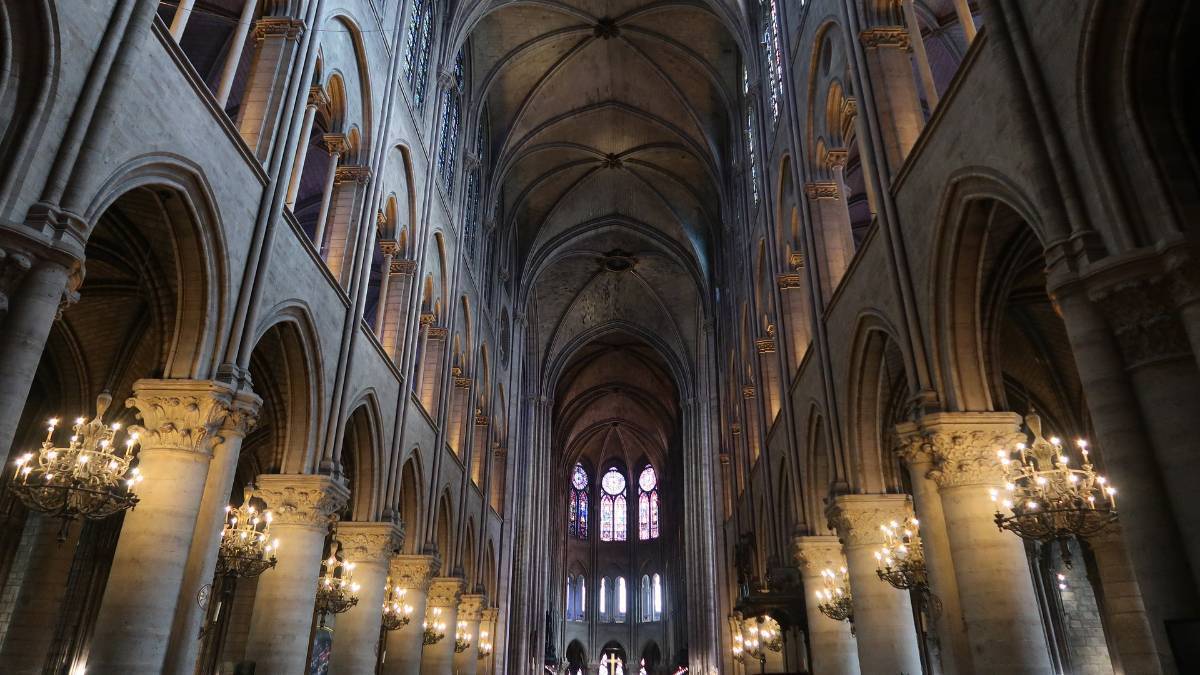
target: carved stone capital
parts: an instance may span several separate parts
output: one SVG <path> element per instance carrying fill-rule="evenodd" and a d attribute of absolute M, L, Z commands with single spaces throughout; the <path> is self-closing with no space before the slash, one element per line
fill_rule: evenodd
<path fill-rule="evenodd" d="M 358 563 L 380 563 L 387 562 L 403 544 L 404 536 L 403 526 L 389 522 L 343 522 L 338 524 L 336 536 L 348 561 Z"/>
<path fill-rule="evenodd" d="M 748 399 L 752 399 L 756 397 L 756 388 L 753 386 L 743 386 L 742 391 L 744 398 Z"/>
<path fill-rule="evenodd" d="M 918 421 L 920 440 L 933 455 L 934 466 L 929 475 L 941 489 L 966 486 L 997 486 L 1003 484 L 1003 473 L 997 451 L 1004 449 L 1012 450 L 1017 443 L 1026 441 L 1026 436 L 1021 430 L 1022 418 L 1015 413 L 999 412 L 978 413 L 936 413 L 924 416 Z M 914 439 L 909 442 L 910 447 L 918 441 Z"/>
<path fill-rule="evenodd" d="M 495 628 L 494 627 L 499 617 L 499 608 L 495 607 L 488 607 L 483 609 L 481 616 L 481 624 Z"/>
<path fill-rule="evenodd" d="M 380 239 L 379 244 L 381 253 L 386 256 L 394 256 L 399 250 L 398 241 L 391 239 Z"/>
<path fill-rule="evenodd" d="M 291 525 L 321 529 L 327 527 L 330 517 L 345 505 L 349 497 L 349 490 L 340 482 L 329 476 L 301 474 L 267 474 L 257 477 L 255 494 L 264 500 L 273 513 L 276 525 Z"/>
<path fill-rule="evenodd" d="M 217 443 L 226 443 L 235 438 L 239 439 L 243 438 L 254 428 L 257 423 L 262 403 L 262 399 L 252 392 L 244 390 L 238 392 L 233 398 L 218 433 Z"/>
<path fill-rule="evenodd" d="M 756 349 L 759 354 L 767 354 L 776 352 L 776 346 L 774 337 L 767 337 L 755 340 Z"/>
<path fill-rule="evenodd" d="M 288 40 L 297 40 L 303 33 L 306 27 L 302 20 L 286 17 L 263 17 L 254 24 L 254 36 L 257 41 L 262 41 L 268 38 L 282 38 Z"/>
<path fill-rule="evenodd" d="M 472 379 L 463 377 L 454 377 L 454 388 L 459 389 L 469 389 L 472 383 Z"/>
<path fill-rule="evenodd" d="M 440 566 L 440 560 L 435 555 L 397 555 L 392 558 L 389 568 L 389 573 L 394 584 L 402 588 L 426 591 Z"/>
<path fill-rule="evenodd" d="M 422 313 L 419 318 L 419 325 L 426 326 L 431 326 L 434 322 L 436 316 L 432 313 Z"/>
<path fill-rule="evenodd" d="M 827 160 L 831 169 L 835 169 L 840 168 L 844 169 L 848 160 L 848 151 L 844 148 L 837 148 L 835 149 L 830 149 L 827 153 Z"/>
<path fill-rule="evenodd" d="M 802 288 L 802 277 L 798 274 L 781 274 L 777 276 L 777 282 L 779 290 L 785 290 L 798 289 Z"/>
<path fill-rule="evenodd" d="M 880 525 L 894 520 L 903 521 L 912 517 L 913 513 L 911 501 L 908 495 L 894 494 L 851 494 L 837 496 L 829 508 L 827 514 L 831 528 L 838 532 L 838 537 L 845 547 L 878 547 L 884 543 L 884 536 L 880 529 Z"/>
<path fill-rule="evenodd" d="M 317 108 L 325 107 L 330 104 L 329 98 L 322 85 L 311 86 L 308 93 L 307 105 Z"/>
<path fill-rule="evenodd" d="M 841 543 L 837 536 L 793 536 L 793 552 L 794 560 L 805 576 L 817 576 L 825 569 L 838 569 L 846 564 Z"/>
<path fill-rule="evenodd" d="M 805 193 L 808 198 L 817 200 L 824 199 L 838 200 L 840 196 L 838 185 L 833 181 L 816 181 L 805 184 Z"/>
<path fill-rule="evenodd" d="M 428 593 L 427 606 L 448 608 L 457 606 L 464 590 L 465 582 L 461 577 L 435 577 L 430 583 Z"/>
<path fill-rule="evenodd" d="M 345 152 L 347 145 L 347 141 L 344 134 L 336 133 L 330 133 L 322 135 L 322 141 L 330 155 L 339 155 Z"/>
<path fill-rule="evenodd" d="M 208 454 L 218 432 L 225 424 L 233 403 L 234 389 L 229 385 L 218 381 L 198 380 L 165 380 L 143 379 L 134 383 L 133 394 L 126 402 L 127 407 L 133 408 L 143 424 L 130 426 L 131 430 L 138 434 L 142 452 L 164 450 Z"/>
<path fill-rule="evenodd" d="M 416 268 L 416 261 L 408 259 L 394 259 L 391 263 L 390 268 L 390 272 L 394 274 L 408 275 L 410 276 L 415 274 Z"/>
<path fill-rule="evenodd" d="M 1190 347 L 1186 332 L 1173 306 L 1171 282 L 1165 276 L 1156 276 L 1148 279 L 1126 281 L 1109 287 L 1095 294 L 1097 304 L 1108 320 L 1127 366 L 1131 368 L 1161 360 L 1189 355 Z"/>
<path fill-rule="evenodd" d="M 910 45 L 908 32 L 905 28 L 898 26 L 879 26 L 864 30 L 860 35 L 860 40 L 867 49 L 890 48 L 908 49 Z"/>
<path fill-rule="evenodd" d="M 481 160 L 480 155 L 476 152 L 464 152 L 462 158 L 464 170 L 469 172 L 477 168 L 481 165 Z"/>
<path fill-rule="evenodd" d="M 365 185 L 371 177 L 371 172 L 369 167 L 361 165 L 341 165 L 337 167 L 335 174 L 335 183 L 341 183 L 354 182 L 360 185 Z"/>
<path fill-rule="evenodd" d="M 898 442 L 897 453 L 906 464 L 911 467 L 921 465 L 932 464 L 934 460 L 932 447 L 921 431 L 921 427 L 913 422 L 904 422 L 896 426 L 896 434 Z"/>
<path fill-rule="evenodd" d="M 438 72 L 437 79 L 438 86 L 448 91 L 452 92 L 457 90 L 457 78 L 453 70 L 447 69 L 443 69 Z"/>
<path fill-rule="evenodd" d="M 432 326 L 428 330 L 428 339 L 432 341 L 445 341 L 448 337 L 448 330 L 446 327 Z"/>
<path fill-rule="evenodd" d="M 457 618 L 460 621 L 480 621 L 486 604 L 486 596 L 479 594 L 466 594 L 461 596 L 459 604 Z"/>
<path fill-rule="evenodd" d="M 489 419 L 488 415 L 484 414 L 476 414 L 474 424 L 477 426 L 485 426 L 489 424 Z"/>
<path fill-rule="evenodd" d="M 730 425 L 730 430 L 731 434 L 736 435 L 740 435 L 742 431 L 741 423 L 735 422 Z"/>

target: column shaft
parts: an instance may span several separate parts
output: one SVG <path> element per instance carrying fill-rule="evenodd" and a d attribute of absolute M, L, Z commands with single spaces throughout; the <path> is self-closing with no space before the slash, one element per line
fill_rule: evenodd
<path fill-rule="evenodd" d="M 243 8 L 229 45 L 218 86 L 216 97 L 218 103 L 222 108 L 227 104 L 245 46 L 245 42 L 253 19 L 254 11 L 257 5 L 257 0 L 244 0 Z"/>
<path fill-rule="evenodd" d="M 422 651 L 419 673 L 423 675 L 452 675 L 454 663 L 455 630 L 458 614 L 458 603 L 463 587 L 463 580 L 455 577 L 440 577 L 433 580 L 430 586 L 426 616 L 432 618 L 435 610 L 441 609 L 438 621 L 445 623 L 445 637 L 435 644 L 425 645 Z"/>
<path fill-rule="evenodd" d="M 825 569 L 837 570 L 845 564 L 840 542 L 833 536 L 807 536 L 796 538 L 794 546 L 800 566 L 802 581 L 805 593 L 809 648 L 811 655 L 811 672 L 823 675 L 859 675 L 860 671 L 856 641 L 848 622 L 836 621 L 822 614 L 817 607 L 816 592 L 825 588 L 820 572 Z"/>
<path fill-rule="evenodd" d="M 60 521 L 30 514 L 25 527 L 31 530 L 27 535 L 33 538 L 31 551 L 4 639 L 0 660 L 7 673 L 43 673 L 68 588 L 68 580 L 82 524 L 74 523 L 66 541 L 58 542 Z"/>
<path fill-rule="evenodd" d="M 1128 675 L 1155 675 L 1163 672 L 1157 653 L 1133 567 L 1119 528 L 1115 527 L 1087 540 L 1096 562 L 1107 635 L 1116 653 L 1111 655 L 1115 669 Z"/>
<path fill-rule="evenodd" d="M 310 100 L 306 107 L 300 135 L 298 141 L 299 146 L 296 153 L 286 199 L 286 206 L 290 211 L 294 209 L 308 151 L 311 141 L 311 135 L 317 109 L 316 103 Z"/>
<path fill-rule="evenodd" d="M 323 189 L 321 205 L 317 220 L 313 241 L 318 253 L 322 253 L 324 238 L 336 180 L 337 171 L 341 155 L 340 151 L 334 151 L 330 152 L 330 160 L 324 188 Z"/>
<path fill-rule="evenodd" d="M 912 0 L 903 0 L 902 5 L 909 34 L 910 41 L 930 113 L 937 107 L 939 98 L 936 85 L 925 48 L 918 19 L 916 15 Z"/>
<path fill-rule="evenodd" d="M 916 85 L 908 52 L 909 42 L 907 30 L 898 26 L 872 28 L 862 32 L 867 67 L 874 99 L 880 122 L 885 154 L 890 174 L 894 174 L 899 170 L 923 128 L 924 118 L 916 91 Z"/>
<path fill-rule="evenodd" d="M 330 670 L 335 673 L 374 673 L 379 652 L 381 617 L 388 576 L 389 560 L 402 543 L 402 531 L 393 523 L 349 522 L 339 524 L 337 537 L 342 544 L 347 562 L 355 564 L 353 580 L 360 585 L 358 605 L 338 617 L 334 635 Z"/>
<path fill-rule="evenodd" d="M 421 624 L 427 613 L 428 592 L 433 575 L 440 565 L 439 561 L 432 555 L 399 555 L 392 558 L 390 570 L 393 584 L 405 590 L 404 603 L 413 607 L 411 624 L 387 634 L 387 651 L 381 671 L 383 675 L 420 675 L 423 649 L 423 633 Z"/>
<path fill-rule="evenodd" d="M 180 41 L 184 33 L 192 11 L 194 0 L 180 0 L 173 18 L 169 31 L 171 36 L 176 42 Z"/>

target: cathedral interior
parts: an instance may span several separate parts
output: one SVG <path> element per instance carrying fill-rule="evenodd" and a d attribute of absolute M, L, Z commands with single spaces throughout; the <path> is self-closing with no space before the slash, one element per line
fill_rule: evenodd
<path fill-rule="evenodd" d="M 1200 1 L 1176 0 L 0 0 L 0 671 L 13 674 L 336 675 L 1126 675 L 1200 673 L 1200 446 L 1188 422 L 1200 412 L 1200 54 Z"/>

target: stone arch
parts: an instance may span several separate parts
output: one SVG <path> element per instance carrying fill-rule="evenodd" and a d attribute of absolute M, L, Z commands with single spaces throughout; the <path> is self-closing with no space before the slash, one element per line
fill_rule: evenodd
<path fill-rule="evenodd" d="M 840 492 L 838 485 L 837 465 L 828 441 L 828 429 L 823 414 L 814 403 L 809 412 L 806 436 L 808 489 L 801 491 L 807 496 L 806 511 L 813 516 L 807 519 L 815 534 L 825 534 L 830 532 L 825 515 L 827 506 L 834 495 Z"/>
<path fill-rule="evenodd" d="M 170 310 L 174 314 L 171 342 L 164 346 L 162 376 L 173 378 L 204 378 L 214 371 L 221 357 L 218 341 L 227 317 L 228 273 L 220 212 L 207 180 L 198 166 L 179 158 L 154 155 L 144 155 L 131 160 L 116 170 L 104 181 L 81 211 L 87 229 L 82 238 L 89 243 L 104 216 L 121 217 L 147 240 L 162 243 L 165 234 L 171 245 L 146 246 L 146 250 L 164 266 L 164 271 L 171 279 L 187 279 L 187 284 L 170 283 L 177 298 Z M 130 196 L 139 198 L 136 205 L 127 201 Z M 134 209 L 123 217 L 124 207 Z"/>
<path fill-rule="evenodd" d="M 447 487 L 442 493 L 438 501 L 433 541 L 437 555 L 441 558 L 441 568 L 440 573 L 444 576 L 451 574 L 453 546 L 455 542 L 454 523 L 454 505 L 450 492 Z"/>
<path fill-rule="evenodd" d="M 907 403 L 915 393 L 911 388 L 912 377 L 907 371 L 909 360 L 902 356 L 892 325 L 879 314 L 869 313 L 860 316 L 853 343 L 849 387 L 849 402 L 846 437 L 849 441 L 848 456 L 848 481 L 851 492 L 874 494 L 899 491 L 902 481 L 891 438 L 895 424 L 901 421 Z"/>
<path fill-rule="evenodd" d="M 467 592 L 475 592 L 480 581 L 477 568 L 476 529 L 474 516 L 470 516 L 467 520 L 462 553 L 462 572 Z"/>
<path fill-rule="evenodd" d="M 494 542 L 489 538 L 484 548 L 483 567 L 481 571 L 481 582 L 484 594 L 494 602 L 498 600 L 497 592 L 499 580 L 497 576 L 497 563 Z"/>
<path fill-rule="evenodd" d="M 425 493 L 423 472 L 421 466 L 420 448 L 414 447 L 401 469 L 398 499 L 398 510 L 401 520 L 406 529 L 404 552 L 411 554 L 419 553 L 419 542 L 423 540 L 417 530 L 425 520 L 422 497 Z"/>
<path fill-rule="evenodd" d="M 372 391 L 361 396 L 349 407 L 353 412 L 348 416 L 335 460 L 340 461 L 344 476 L 351 493 L 347 508 L 348 519 L 358 521 L 373 521 L 379 516 L 380 492 L 381 441 L 382 433 L 377 399 Z"/>
<path fill-rule="evenodd" d="M 19 3 L 5 3 L 0 9 L 0 72 L 7 74 L 0 83 L 0 120 L 6 120 L 0 132 L 0 161 L 5 167 L 30 166 L 30 154 L 37 148 L 48 119 L 48 107 L 56 92 L 58 79 L 52 75 L 59 70 L 60 35 L 54 11 L 49 0 L 33 0 Z M 22 171 L 5 171 L 0 174 L 0 203 L 7 212 Z"/>
<path fill-rule="evenodd" d="M 934 311 L 934 353 L 947 409 L 961 411 L 985 411 L 995 409 L 987 372 L 987 353 L 983 340 L 981 304 L 986 282 L 982 275 L 988 241 L 997 239 L 995 230 L 1016 228 L 1018 221 L 1028 228 L 1041 240 L 1038 221 L 1030 216 L 1034 211 L 1009 182 L 987 169 L 971 168 L 962 171 L 952 178 L 941 206 L 935 238 L 939 245 L 931 259 L 928 293 Z"/>

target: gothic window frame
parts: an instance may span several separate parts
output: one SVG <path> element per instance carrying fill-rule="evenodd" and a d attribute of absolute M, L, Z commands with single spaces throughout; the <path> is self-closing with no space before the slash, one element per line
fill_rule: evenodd
<path fill-rule="evenodd" d="M 662 618 L 665 593 L 663 589 L 662 578 L 660 574 L 656 572 L 651 578 L 652 621 L 660 621 Z"/>
<path fill-rule="evenodd" d="M 628 589 L 628 585 L 625 577 L 622 575 L 616 577 L 613 593 L 613 623 L 626 623 L 629 614 Z"/>
<path fill-rule="evenodd" d="M 452 72 L 454 81 L 443 93 L 443 102 L 439 127 L 439 142 L 435 169 L 441 186 L 447 197 L 454 195 L 454 186 L 459 153 L 462 109 L 465 97 L 465 48 L 457 54 Z"/>
<path fill-rule="evenodd" d="M 482 213 L 480 209 L 484 179 L 483 171 L 487 158 L 486 154 L 488 143 L 488 110 L 485 106 L 477 121 L 475 142 L 476 162 L 467 175 L 467 181 L 463 223 L 463 239 L 466 258 L 477 273 L 482 270 L 479 247 L 479 235 L 482 225 Z"/>
<path fill-rule="evenodd" d="M 608 576 L 603 576 L 598 586 L 598 595 L 597 599 L 598 617 L 599 621 L 603 623 L 611 623 L 612 619 L 612 604 L 609 596 L 611 593 L 611 582 Z"/>
<path fill-rule="evenodd" d="M 621 467 L 612 464 L 604 472 L 601 478 L 597 481 L 600 495 L 600 541 L 605 542 L 628 542 L 628 479 Z M 614 477 L 620 477 L 619 489 Z"/>
<path fill-rule="evenodd" d="M 434 0 L 415 0 L 407 29 L 407 44 L 405 53 L 404 78 L 408 86 L 414 108 L 419 111 L 423 110 L 426 99 L 430 55 L 432 51 Z"/>
<path fill-rule="evenodd" d="M 568 503 L 568 535 L 573 539 L 586 541 L 589 536 L 590 513 L 589 501 L 591 478 L 586 469 L 581 463 L 576 463 L 569 482 Z"/>
<path fill-rule="evenodd" d="M 772 117 L 772 127 L 777 126 L 780 115 L 780 102 L 782 98 L 782 83 L 783 75 L 781 46 L 780 42 L 779 19 L 777 0 L 760 0 L 763 28 L 762 33 L 763 57 L 768 77 L 769 91 L 768 102 Z"/>
<path fill-rule="evenodd" d="M 752 203 L 753 208 L 759 207 L 761 197 L 760 192 L 757 158 L 755 114 L 753 99 L 750 95 L 750 83 L 748 67 L 743 66 L 743 93 L 745 100 L 746 121 L 743 131 L 748 158 L 747 160 Z"/>
<path fill-rule="evenodd" d="M 659 482 L 658 475 L 652 464 L 647 463 L 638 474 L 638 541 L 649 541 L 658 539 L 660 535 L 660 511 Z M 648 473 L 651 482 L 649 488 L 646 487 L 646 480 Z"/>

